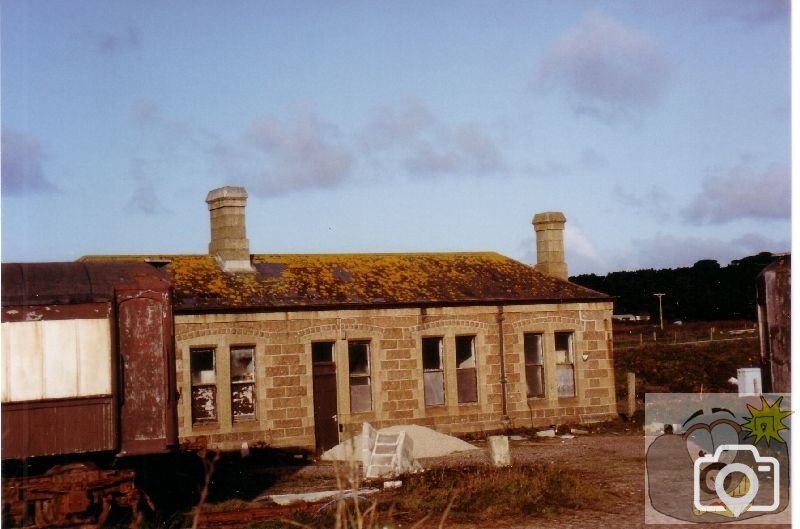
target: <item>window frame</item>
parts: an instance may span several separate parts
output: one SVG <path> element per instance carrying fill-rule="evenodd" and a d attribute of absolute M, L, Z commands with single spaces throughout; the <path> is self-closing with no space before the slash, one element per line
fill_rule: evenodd
<path fill-rule="evenodd" d="M 256 347 L 253 345 L 237 345 L 229 346 L 230 380 L 231 418 L 232 422 L 238 422 L 255 420 L 257 412 L 256 385 Z M 234 352 L 249 351 L 251 355 L 250 365 L 252 372 L 249 379 L 234 380 Z M 252 409 L 252 413 L 237 413 L 235 402 L 236 395 L 240 393 L 246 386 L 250 386 L 250 396 Z"/>
<path fill-rule="evenodd" d="M 569 399 L 577 397 L 577 378 L 575 356 L 575 331 L 571 330 L 563 330 L 553 332 L 554 356 L 556 371 L 555 381 L 557 386 L 556 393 L 559 399 Z M 569 369 L 571 385 L 565 387 L 571 388 L 571 393 L 567 394 L 562 394 L 562 390 L 565 386 L 560 383 L 563 374 L 568 369 Z M 563 350 L 558 348 L 558 340 L 559 336 L 566 336 L 568 340 L 563 362 L 559 355 Z"/>
<path fill-rule="evenodd" d="M 478 364 L 477 357 L 477 335 L 473 334 L 459 334 L 455 336 L 455 346 L 454 355 L 456 371 L 456 383 L 457 401 L 459 405 L 470 405 L 479 403 L 479 397 L 477 368 Z M 459 364 L 459 357 L 460 345 L 466 337 L 469 341 L 471 365 L 462 367 Z"/>
<path fill-rule="evenodd" d="M 444 347 L 444 336 L 425 336 L 421 337 L 420 346 L 421 362 L 423 373 L 423 382 L 424 404 L 426 408 L 432 408 L 446 406 L 447 398 L 446 393 L 445 370 Z M 426 348 L 424 344 L 434 342 L 437 344 L 438 368 L 426 367 Z M 440 401 L 433 400 L 437 396 L 429 391 L 429 383 L 433 384 L 435 379 L 436 385 L 440 387 Z"/>
<path fill-rule="evenodd" d="M 523 360 L 526 382 L 526 398 L 532 400 L 544 400 L 547 396 L 547 380 L 545 376 L 546 371 L 545 366 L 545 349 L 544 345 L 545 339 L 545 333 L 540 332 L 523 332 Z M 528 339 L 535 337 L 538 341 L 538 362 L 529 362 L 528 347 L 527 348 Z M 540 394 L 531 394 L 531 380 L 530 371 L 535 369 L 539 371 Z"/>
<path fill-rule="evenodd" d="M 218 402 L 219 392 L 218 390 L 216 348 L 215 346 L 197 346 L 189 348 L 189 354 L 190 398 L 191 421 L 193 425 L 216 423 L 219 418 L 219 411 Z M 195 370 L 196 361 L 195 356 L 201 353 L 209 353 L 211 360 L 211 369 L 203 369 Z M 210 407 L 207 405 L 202 408 L 208 412 L 207 416 L 199 417 L 198 410 L 201 409 L 198 403 L 200 392 L 204 390 L 210 390 L 210 398 L 206 400 L 211 402 Z M 204 376 L 203 373 L 208 373 L 210 370 L 213 380 L 209 381 L 203 380 Z M 195 373 L 199 374 L 200 380 L 195 379 Z"/>
<path fill-rule="evenodd" d="M 347 341 L 348 367 L 348 387 L 350 398 L 350 414 L 363 413 L 367 413 L 374 410 L 374 400 L 371 367 L 372 369 L 371 350 L 371 340 L 367 339 L 356 339 Z M 355 346 L 366 346 L 366 373 L 357 372 L 354 375 L 352 358 L 353 350 Z M 354 409 L 354 388 L 368 386 L 368 395 L 369 404 L 368 407 Z M 355 390 L 358 393 L 367 393 L 365 390 Z M 358 384 L 353 384 L 354 380 L 362 382 Z"/>

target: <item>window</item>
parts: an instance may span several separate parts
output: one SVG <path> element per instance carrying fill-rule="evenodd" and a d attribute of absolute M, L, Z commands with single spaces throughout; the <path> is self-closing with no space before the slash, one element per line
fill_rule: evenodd
<path fill-rule="evenodd" d="M 574 352 L 573 347 L 573 333 L 569 332 L 555 332 L 556 375 L 557 393 L 559 398 L 575 396 Z"/>
<path fill-rule="evenodd" d="M 312 342 L 312 361 L 314 364 L 323 363 L 329 363 L 334 362 L 334 342 Z"/>
<path fill-rule="evenodd" d="M 215 352 L 213 348 L 190 349 L 191 389 L 191 407 L 193 423 L 217 421 L 216 391 Z"/>
<path fill-rule="evenodd" d="M 231 347 L 230 354 L 231 397 L 232 421 L 255 418 L 255 381 L 254 358 L 254 347 L 250 346 Z"/>
<path fill-rule="evenodd" d="M 445 404 L 444 383 L 444 375 L 442 359 L 443 341 L 442 337 L 428 337 L 422 339 L 422 357 L 425 403 L 426 406 L 438 406 Z"/>
<path fill-rule="evenodd" d="M 542 338 L 542 334 L 524 334 L 524 348 L 525 370 L 527 386 L 527 398 L 543 398 L 545 395 Z"/>
<path fill-rule="evenodd" d="M 370 343 L 367 341 L 354 341 L 348 343 L 349 374 L 350 390 L 350 403 L 351 413 L 371 411 L 372 407 L 372 400 L 370 366 Z"/>
<path fill-rule="evenodd" d="M 456 364 L 458 403 L 475 403 L 478 401 L 477 394 L 477 376 L 475 346 L 475 336 L 456 336 L 455 340 L 456 346 Z"/>

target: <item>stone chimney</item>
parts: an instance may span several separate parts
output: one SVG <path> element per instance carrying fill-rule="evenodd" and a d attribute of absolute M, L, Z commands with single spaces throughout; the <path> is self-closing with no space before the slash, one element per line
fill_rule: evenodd
<path fill-rule="evenodd" d="M 543 212 L 535 215 L 532 222 L 536 236 L 537 258 L 536 270 L 550 276 L 567 281 L 568 277 L 567 266 L 565 261 L 563 235 L 566 219 L 562 212 Z"/>
<path fill-rule="evenodd" d="M 253 268 L 250 261 L 249 242 L 246 236 L 245 207 L 248 195 L 243 187 L 227 186 L 210 191 L 206 199 L 210 213 L 211 239 L 209 245 L 209 253 L 215 256 L 225 272 L 252 272 Z"/>

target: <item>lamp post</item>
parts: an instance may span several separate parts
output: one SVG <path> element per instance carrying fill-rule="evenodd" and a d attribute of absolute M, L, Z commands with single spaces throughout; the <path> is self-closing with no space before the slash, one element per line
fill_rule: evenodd
<path fill-rule="evenodd" d="M 660 328 L 662 331 L 664 328 L 663 319 L 662 298 L 666 294 L 664 293 L 654 293 L 653 295 L 657 297 L 658 297 L 659 303 Z"/>

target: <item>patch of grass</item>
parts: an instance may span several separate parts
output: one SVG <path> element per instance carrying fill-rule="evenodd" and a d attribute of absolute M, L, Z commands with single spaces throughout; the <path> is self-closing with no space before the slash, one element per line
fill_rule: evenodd
<path fill-rule="evenodd" d="M 707 342 L 689 345 L 661 345 L 649 344 L 634 348 L 614 350 L 615 375 L 617 386 L 617 398 L 622 399 L 627 398 L 626 373 L 632 371 L 637 375 L 637 394 L 648 392 L 735 392 L 737 387 L 729 383 L 728 379 L 736 376 L 738 367 L 759 367 L 759 344 L 758 337 L 740 340 Z"/>
<path fill-rule="evenodd" d="M 495 519 L 522 515 L 531 516 L 549 516 L 563 509 L 580 509 L 590 507 L 602 499 L 602 492 L 594 487 L 584 483 L 571 472 L 556 465 L 542 463 L 507 468 L 471 467 L 456 469 L 438 469 L 407 477 L 403 486 L 390 501 L 382 500 L 381 511 L 389 506 L 399 513 L 411 513 L 416 516 L 428 514 L 435 518 L 449 508 L 451 518 L 455 520 Z"/>
<path fill-rule="evenodd" d="M 522 517 L 549 517 L 562 511 L 592 508 L 600 505 L 606 494 L 595 486 L 585 482 L 572 471 L 562 468 L 555 464 L 539 463 L 505 468 L 474 466 L 459 468 L 440 468 L 405 477 L 402 488 L 384 492 L 376 497 L 358 501 L 348 500 L 322 510 L 296 512 L 289 521 L 256 523 L 248 529 L 271 529 L 281 527 L 377 529 L 386 527 L 415 526 L 423 519 L 429 524 L 441 523 L 441 527 L 447 527 L 449 522 L 513 521 Z"/>

